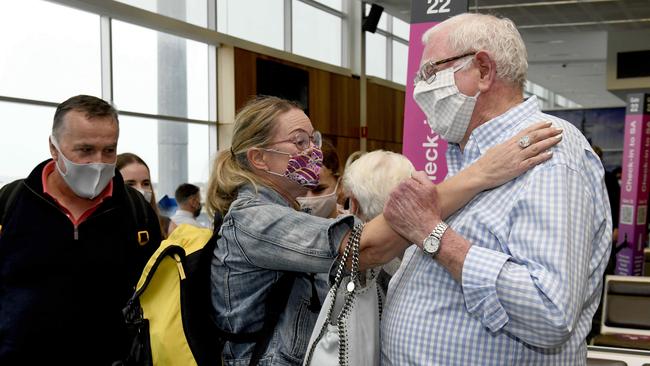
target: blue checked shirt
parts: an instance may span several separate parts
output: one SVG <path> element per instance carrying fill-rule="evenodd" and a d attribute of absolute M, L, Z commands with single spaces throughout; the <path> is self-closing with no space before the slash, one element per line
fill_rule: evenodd
<path fill-rule="evenodd" d="M 480 126 L 473 131 L 463 153 L 457 145 L 450 145 L 447 155 L 450 176 L 475 161 L 491 147 L 508 139 L 531 124 L 545 120 L 564 129 L 563 140 L 553 150 L 553 158 L 500 187 L 479 194 L 461 210 L 447 220 L 451 227 L 472 244 L 462 268 L 462 283 L 456 282 L 440 264 L 414 245 L 407 250 L 402 265 L 390 284 L 382 325 L 382 365 L 586 365 L 586 336 L 601 295 L 602 277 L 609 257 L 612 225 L 608 198 L 603 178 L 604 171 L 600 161 L 580 132 L 566 121 L 541 113 L 536 98 L 532 97 L 500 116 Z"/>

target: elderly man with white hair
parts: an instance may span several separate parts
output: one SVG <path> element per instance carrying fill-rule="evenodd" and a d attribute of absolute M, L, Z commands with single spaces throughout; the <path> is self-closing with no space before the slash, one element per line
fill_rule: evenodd
<path fill-rule="evenodd" d="M 381 214 L 391 191 L 400 183 L 411 176 L 415 169 L 412 163 L 403 155 L 388 151 L 378 150 L 361 155 L 345 170 L 342 180 L 344 195 L 350 199 L 350 212 L 365 222 L 369 221 Z M 382 267 L 383 271 L 378 274 L 378 283 L 385 293 L 390 278 L 398 269 L 400 261 L 397 257 Z"/>
<path fill-rule="evenodd" d="M 392 191 L 383 215 L 396 232 L 418 245 L 407 250 L 400 268 L 390 283 L 382 325 L 382 363 L 386 365 L 586 365 L 585 339 L 601 295 L 602 275 L 609 257 L 612 224 L 602 164 L 582 134 L 569 123 L 541 112 L 536 97 L 524 99 L 523 92 L 527 66 L 525 45 L 511 20 L 480 14 L 463 14 L 446 20 L 425 33 L 423 40 L 425 45 L 413 95 L 432 128 L 450 143 L 447 153 L 448 170 L 451 176 L 478 159 L 491 147 L 512 137 L 538 120 L 551 120 L 556 127 L 563 129 L 562 142 L 552 148 L 553 157 L 506 184 L 480 194 L 453 215 L 442 221 L 437 188 L 419 171 Z M 521 150 L 535 149 L 529 144 L 533 136 L 529 134 L 517 139 Z"/>

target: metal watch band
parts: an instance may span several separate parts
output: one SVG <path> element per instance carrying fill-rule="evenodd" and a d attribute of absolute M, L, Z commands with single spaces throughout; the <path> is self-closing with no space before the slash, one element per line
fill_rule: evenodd
<path fill-rule="evenodd" d="M 434 229 L 431 234 L 433 236 L 439 241 L 443 238 L 442 237 L 447 229 L 448 228 L 448 224 L 447 224 L 443 221 L 439 222 Z"/>
<path fill-rule="evenodd" d="M 449 225 L 442 221 L 437 224 L 429 235 L 423 240 L 422 248 L 424 252 L 430 255 L 435 258 L 440 248 L 441 240 Z"/>

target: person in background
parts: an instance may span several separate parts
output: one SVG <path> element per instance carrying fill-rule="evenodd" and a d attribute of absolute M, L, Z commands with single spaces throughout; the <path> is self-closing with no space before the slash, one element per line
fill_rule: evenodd
<path fill-rule="evenodd" d="M 304 197 L 298 197 L 297 200 L 300 204 L 302 210 L 307 213 L 321 217 L 325 217 L 334 218 L 338 216 L 340 210 L 337 205 L 339 190 L 340 175 L 339 170 L 339 158 L 335 148 L 329 140 L 323 139 L 322 143 L 323 165 L 320 171 L 320 177 L 318 185 L 313 189 L 308 191 Z"/>
<path fill-rule="evenodd" d="M 212 301 L 215 324 L 225 332 L 238 334 L 247 333 L 255 335 L 242 342 L 226 342 L 223 350 L 224 366 L 254 364 L 267 365 L 301 365 L 320 309 L 313 301 L 314 288 L 305 274 L 329 272 L 340 253 L 344 251 L 350 236 L 360 241 L 359 268 L 363 270 L 386 263 L 401 253 L 409 243 L 391 230 L 381 214 L 363 225 L 351 215 L 341 215 L 333 220 L 303 213 L 297 199 L 318 185 L 322 165 L 321 136 L 304 112 L 295 103 L 274 97 L 259 97 L 249 102 L 236 114 L 230 149 L 220 152 L 214 162 L 207 194 L 208 210 L 213 214 L 216 210 L 224 216 L 212 262 Z M 487 156 L 454 178 L 440 184 L 445 200 L 445 214 L 452 213 L 481 191 L 502 184 L 535 165 L 550 158 L 549 154 L 538 154 L 558 142 L 555 131 L 541 125 L 522 132 L 516 139 L 529 132 L 538 153 L 522 150 L 511 140 L 490 150 Z M 279 312 L 269 310 L 277 305 Z M 276 295 L 281 291 L 290 295 Z"/>
<path fill-rule="evenodd" d="M 527 66 L 526 46 L 512 21 L 490 15 L 467 13 L 450 18 L 429 29 L 423 36 L 424 49 L 412 96 L 424 113 L 431 128 L 449 143 L 446 155 L 450 180 L 483 156 L 490 147 L 511 139 L 540 120 L 551 120 L 563 140 L 552 149 L 553 158 L 531 169 L 512 181 L 478 195 L 460 211 L 445 220 L 439 208 L 443 193 L 421 171 L 400 184 L 392 193 L 384 208 L 384 216 L 394 230 L 416 245 L 406 250 L 401 267 L 391 281 L 382 319 L 382 363 L 388 365 L 585 365 L 587 356 L 586 337 L 602 292 L 603 276 L 611 247 L 612 226 L 602 164 L 580 131 L 568 122 L 541 112 L 536 97 L 523 98 Z M 530 144 L 531 134 L 525 134 L 514 143 L 523 151 L 539 152 Z"/>
<path fill-rule="evenodd" d="M 124 359 L 129 348 L 127 331 L 122 312 L 147 261 L 160 244 L 160 228 L 153 210 L 135 190 L 125 185 L 119 172 L 115 168 L 119 131 L 118 112 L 107 102 L 93 96 L 79 95 L 60 103 L 55 111 L 49 145 L 51 158 L 39 164 L 27 178 L 4 186 L 0 192 L 2 198 L 10 189 L 16 197 L 5 216 L 0 233 L 0 365 L 111 365 Z"/>
<path fill-rule="evenodd" d="M 167 235 L 170 222 L 168 217 L 161 215 L 158 206 L 151 180 L 149 167 L 140 157 L 132 153 L 127 152 L 117 155 L 116 169 L 121 173 L 125 184 L 132 187 L 142 194 L 149 203 L 157 215 L 161 229 L 161 234 L 164 239 Z"/>
<path fill-rule="evenodd" d="M 350 213 L 356 216 L 363 221 L 366 222 L 382 214 L 386 202 L 391 191 L 403 180 L 410 178 L 415 169 L 412 163 L 403 155 L 388 151 L 377 150 L 362 155 L 346 168 L 341 183 L 344 194 L 350 201 Z M 389 281 L 399 267 L 402 254 L 383 265 L 376 280 L 386 294 Z"/>
<path fill-rule="evenodd" d="M 169 231 L 169 235 L 179 224 L 188 224 L 199 227 L 204 227 L 195 219 L 200 215 L 202 207 L 201 201 L 200 190 L 198 186 L 189 183 L 185 183 L 178 186 L 175 192 L 175 198 L 178 205 L 178 208 L 175 213 L 171 218 L 172 223 L 170 224 Z"/>

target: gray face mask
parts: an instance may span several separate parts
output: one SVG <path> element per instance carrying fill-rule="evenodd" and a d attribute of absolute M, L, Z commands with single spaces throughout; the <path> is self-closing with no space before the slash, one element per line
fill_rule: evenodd
<path fill-rule="evenodd" d="M 115 172 L 115 163 L 110 164 L 100 163 L 77 164 L 67 159 L 63 154 L 55 138 L 51 135 L 50 139 L 53 145 L 56 149 L 65 167 L 65 174 L 56 160 L 56 167 L 59 173 L 70 188 L 77 196 L 84 198 L 93 199 L 99 195 L 106 187 L 113 177 Z"/>

